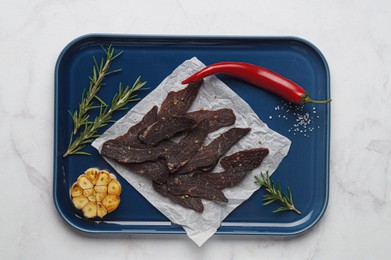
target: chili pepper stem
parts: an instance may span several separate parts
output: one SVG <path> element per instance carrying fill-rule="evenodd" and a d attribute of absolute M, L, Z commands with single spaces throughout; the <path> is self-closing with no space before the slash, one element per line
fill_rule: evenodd
<path fill-rule="evenodd" d="M 333 100 L 330 99 L 326 100 L 314 100 L 307 95 L 309 94 L 304 94 L 301 101 L 302 104 L 310 103 L 319 104 L 324 104 L 329 103 Z"/>

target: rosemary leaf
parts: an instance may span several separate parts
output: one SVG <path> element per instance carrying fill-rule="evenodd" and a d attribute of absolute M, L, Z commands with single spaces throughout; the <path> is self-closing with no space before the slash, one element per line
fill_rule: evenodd
<path fill-rule="evenodd" d="M 80 128 L 88 121 L 88 117 L 86 117 L 87 112 L 94 108 L 93 102 L 96 97 L 97 92 L 98 92 L 103 84 L 104 78 L 108 75 L 120 71 L 120 69 L 109 71 L 110 66 L 114 59 L 116 59 L 122 52 L 122 51 L 114 55 L 115 51 L 111 44 L 107 49 L 103 47 L 102 48 L 106 55 L 106 57 L 101 59 L 100 65 L 99 66 L 94 56 L 93 61 L 94 65 L 92 69 L 92 76 L 89 77 L 90 81 L 88 91 L 83 90 L 81 100 L 78 111 L 75 111 L 74 115 L 72 118 L 74 127 L 73 134 L 77 134 Z"/>
<path fill-rule="evenodd" d="M 290 210 L 289 208 L 285 207 L 281 207 L 273 211 L 273 213 L 277 213 L 278 212 Z"/>
<path fill-rule="evenodd" d="M 73 154 L 82 155 L 89 155 L 87 156 L 92 155 L 90 153 L 86 152 L 76 152 Z"/>
<path fill-rule="evenodd" d="M 263 196 L 263 201 L 264 201 L 263 205 L 268 205 L 274 202 L 278 202 L 281 206 L 272 212 L 274 213 L 291 210 L 298 214 L 302 213 L 294 207 L 293 196 L 290 188 L 288 186 L 288 195 L 282 192 L 280 182 L 277 183 L 277 188 L 274 182 L 270 178 L 268 172 L 264 173 L 261 173 L 261 177 L 255 176 L 255 183 L 260 185 L 265 188 L 268 193 Z"/>
<path fill-rule="evenodd" d="M 146 85 L 146 82 L 142 82 L 140 76 L 131 88 L 127 85 L 124 89 L 121 82 L 119 85 L 119 91 L 115 94 L 113 98 L 110 106 L 101 101 L 100 111 L 99 115 L 92 121 L 87 121 L 84 125 L 84 129 L 76 139 L 72 142 L 70 144 L 66 153 L 62 156 L 65 157 L 71 154 L 82 154 L 86 155 L 86 152 L 81 152 L 85 145 L 91 143 L 95 138 L 100 136 L 95 133 L 103 127 L 107 126 L 107 124 L 113 122 L 111 118 L 114 112 L 122 110 L 127 104 L 134 101 L 134 97 L 137 96 L 136 92 L 140 90 L 142 86 Z M 71 137 L 71 141 L 74 135 L 72 132 Z"/>

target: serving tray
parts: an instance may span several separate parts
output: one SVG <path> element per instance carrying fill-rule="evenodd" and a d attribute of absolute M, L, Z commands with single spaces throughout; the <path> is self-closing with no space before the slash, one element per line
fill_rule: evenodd
<path fill-rule="evenodd" d="M 115 172 L 107 162 L 89 144 L 85 149 L 91 156 L 82 155 L 63 157 L 68 145 L 73 123 L 68 111 L 75 111 L 80 101 L 82 91 L 88 86 L 93 64 L 93 56 L 99 61 L 104 55 L 102 48 L 111 45 L 118 51 L 123 51 L 122 55 L 112 63 L 111 69 L 122 68 L 121 72 L 108 76 L 99 96 L 108 102 L 117 91 L 119 82 L 131 85 L 139 75 L 147 82 L 148 89 L 139 93 L 140 98 L 144 97 L 180 64 L 185 60 L 196 57 L 207 65 L 222 61 L 239 61 L 253 63 L 270 69 L 292 80 L 305 88 L 313 99 L 321 100 L 330 98 L 329 72 L 327 62 L 319 50 L 306 40 L 294 37 L 175 37 L 128 35 L 85 35 L 74 40 L 66 46 L 59 56 L 55 70 L 54 181 L 53 194 L 55 206 L 63 219 L 70 225 L 78 230 L 98 234 L 112 233 L 129 234 L 146 234 L 185 233 L 182 227 L 172 223 L 154 207 L 119 175 L 117 176 L 122 185 L 121 203 L 117 210 L 105 216 L 104 220 L 96 219 L 90 220 L 83 217 L 81 213 L 73 207 L 69 193 L 70 187 L 87 168 L 94 167 Z M 264 122 L 272 129 L 289 138 L 293 142 L 289 152 L 270 179 L 280 182 L 282 187 L 290 187 L 294 196 L 295 206 L 302 212 L 301 216 L 293 212 L 272 213 L 279 206 L 274 204 L 264 206 L 262 200 L 265 191 L 261 189 L 231 213 L 224 221 L 216 233 L 232 235 L 279 235 L 286 236 L 302 233 L 315 225 L 325 212 L 328 203 L 329 181 L 330 104 L 297 106 L 291 104 L 274 95 L 261 90 L 241 81 L 225 76 L 218 77 L 247 102 Z M 126 111 L 114 115 L 114 120 L 123 116 Z"/>

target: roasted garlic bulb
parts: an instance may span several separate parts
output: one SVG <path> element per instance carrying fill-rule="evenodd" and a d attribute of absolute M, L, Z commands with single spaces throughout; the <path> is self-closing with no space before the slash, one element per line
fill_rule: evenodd
<path fill-rule="evenodd" d="M 89 168 L 83 174 L 79 176 L 76 182 L 72 186 L 70 192 L 74 206 L 78 209 L 83 211 L 83 215 L 87 218 L 92 218 L 97 217 L 103 218 L 108 213 L 112 212 L 118 207 L 120 202 L 121 186 L 117 180 L 115 175 L 104 170 L 100 170 L 96 168 Z"/>

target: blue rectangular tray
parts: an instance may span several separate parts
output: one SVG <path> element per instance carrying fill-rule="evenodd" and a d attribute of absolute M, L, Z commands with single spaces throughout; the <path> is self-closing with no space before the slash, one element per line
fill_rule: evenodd
<path fill-rule="evenodd" d="M 59 213 L 66 222 L 78 230 L 97 234 L 114 233 L 127 234 L 142 233 L 146 234 L 185 233 L 181 227 L 172 223 L 122 178 L 118 176 L 123 188 L 119 209 L 105 216 L 103 221 L 86 219 L 73 207 L 69 194 L 69 190 L 73 182 L 90 166 L 115 171 L 104 161 L 95 149 L 88 145 L 86 150 L 91 156 L 74 156 L 62 157 L 67 148 L 73 125 L 68 111 L 76 111 L 83 89 L 88 87 L 93 63 L 92 56 L 99 60 L 104 56 L 101 46 L 106 47 L 110 44 L 118 51 L 124 52 L 112 65 L 112 69 L 122 68 L 121 72 L 107 77 L 106 84 L 101 90 L 100 97 L 108 101 L 118 89 L 118 83 L 132 84 L 139 75 L 146 81 L 149 89 L 140 94 L 141 99 L 153 89 L 182 62 L 195 56 L 207 65 L 222 61 L 240 61 L 252 63 L 271 69 L 304 87 L 314 99 L 330 99 L 329 72 L 327 62 L 319 50 L 309 42 L 300 38 L 290 37 L 174 37 L 117 35 L 87 35 L 78 38 L 67 45 L 59 56 L 55 70 L 54 178 L 53 196 L 55 205 Z M 223 222 L 216 234 L 249 235 L 292 235 L 304 232 L 317 223 L 325 211 L 328 203 L 329 180 L 330 105 L 316 105 L 294 106 L 278 97 L 230 77 L 218 76 L 250 105 L 262 120 L 268 124 L 270 128 L 289 138 L 292 142 L 290 151 L 271 178 L 280 181 L 282 187 L 290 186 L 294 196 L 296 207 L 303 213 L 299 215 L 293 212 L 271 213 L 278 205 L 262 206 L 262 196 L 266 193 L 262 188 L 230 214 Z M 122 117 L 127 111 L 115 115 L 115 119 Z"/>

